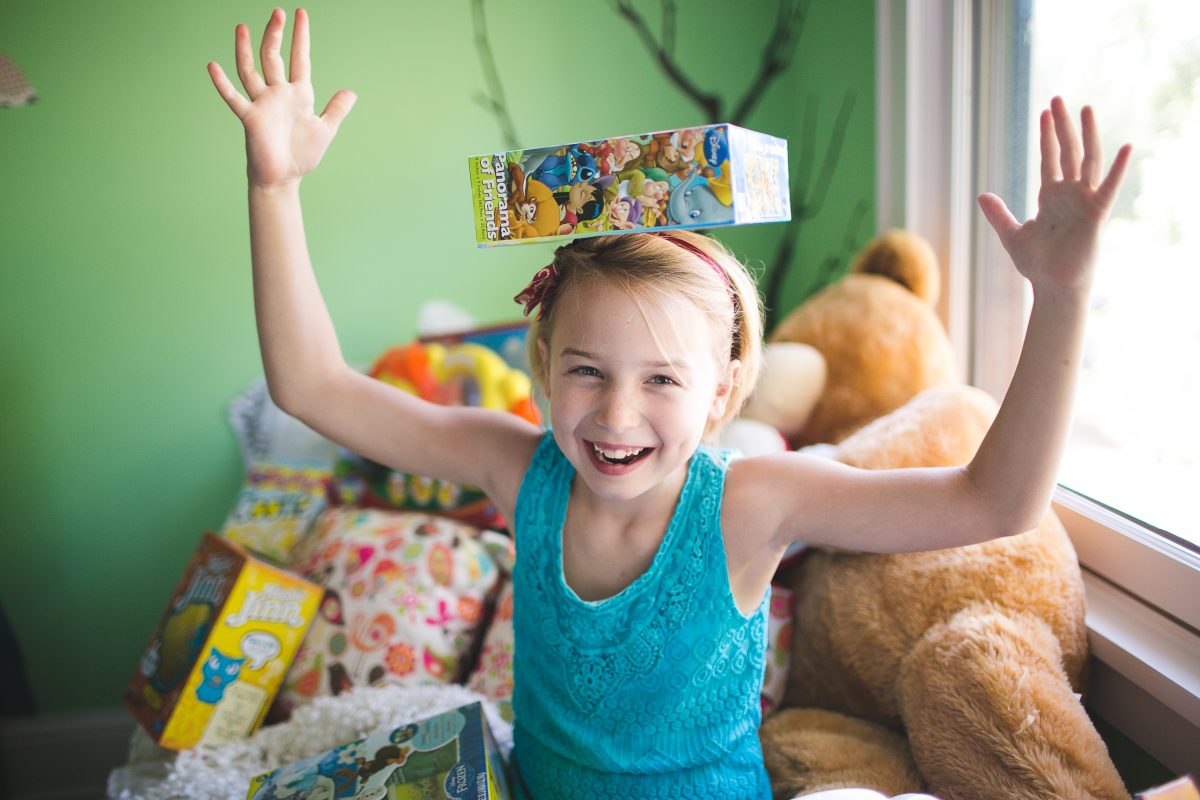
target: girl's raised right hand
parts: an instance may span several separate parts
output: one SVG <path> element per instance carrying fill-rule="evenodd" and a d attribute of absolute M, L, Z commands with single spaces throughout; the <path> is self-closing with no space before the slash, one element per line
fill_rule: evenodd
<path fill-rule="evenodd" d="M 297 182 L 302 176 L 316 167 L 357 98 L 352 91 L 342 90 L 333 95 L 320 117 L 314 114 L 310 69 L 308 16 L 303 9 L 296 9 L 291 49 L 290 79 L 286 77 L 280 51 L 286 14 L 278 7 L 272 12 L 260 46 L 261 76 L 255 69 L 248 27 L 243 24 L 236 25 L 235 46 L 237 71 L 249 100 L 237 91 L 216 61 L 208 63 L 208 72 L 218 92 L 245 126 L 248 179 L 252 185 L 267 187 Z"/>

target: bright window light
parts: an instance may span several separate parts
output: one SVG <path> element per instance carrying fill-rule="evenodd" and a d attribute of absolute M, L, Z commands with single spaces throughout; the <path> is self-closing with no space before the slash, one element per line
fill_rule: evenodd
<path fill-rule="evenodd" d="M 1031 121 L 1054 93 L 1064 96 L 1075 117 L 1084 102 L 1096 108 L 1108 164 L 1120 143 L 1131 142 L 1135 149 L 1127 180 L 1103 239 L 1072 435 L 1060 475 L 1062 484 L 1191 546 L 1200 546 L 1200 73 L 1200 3 L 1171 0 L 1052 0 L 1035 4 L 1031 25 Z M 1029 185 L 1036 194 L 1038 164 L 1036 139 L 1030 135 Z M 1028 209 L 1036 208 L 1035 193 L 1030 196 Z"/>

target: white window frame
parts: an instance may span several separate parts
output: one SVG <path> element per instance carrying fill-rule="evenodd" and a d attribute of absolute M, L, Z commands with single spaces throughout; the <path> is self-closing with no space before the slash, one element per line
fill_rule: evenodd
<path fill-rule="evenodd" d="M 944 296 L 938 310 L 959 359 L 959 376 L 999 398 L 1008 385 L 1019 351 L 1026 288 L 975 205 L 974 197 L 985 188 L 1011 200 L 1024 188 L 1007 186 L 1006 140 L 1014 89 L 1009 78 L 1009 33 L 1014 6 L 1012 0 L 876 0 L 877 227 L 903 227 L 929 239 L 942 265 Z M 1087 621 L 1093 662 L 1088 705 L 1164 765 L 1177 773 L 1200 772 L 1200 559 L 1195 552 L 1060 485 L 1055 495 L 1056 510 L 1069 532 L 1083 568 L 1088 601 Z"/>

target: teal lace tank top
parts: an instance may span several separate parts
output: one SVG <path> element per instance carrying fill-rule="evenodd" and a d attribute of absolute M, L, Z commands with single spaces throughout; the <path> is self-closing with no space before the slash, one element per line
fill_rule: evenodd
<path fill-rule="evenodd" d="M 547 431 L 520 488 L 514 519 L 517 556 L 514 574 L 514 756 L 518 781 L 535 800 L 619 798 L 771 798 L 758 737 L 769 597 L 747 618 L 738 610 L 730 587 L 720 520 L 726 462 L 720 454 L 702 447 L 693 457 L 673 516 L 649 569 L 617 595 L 595 603 L 580 599 L 565 581 L 562 563 L 562 533 L 574 470 Z"/>

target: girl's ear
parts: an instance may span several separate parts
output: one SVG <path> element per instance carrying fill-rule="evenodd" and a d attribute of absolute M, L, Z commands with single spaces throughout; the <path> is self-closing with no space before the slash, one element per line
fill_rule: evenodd
<path fill-rule="evenodd" d="M 731 395 L 732 389 L 737 383 L 742 363 L 737 359 L 732 359 L 727 365 L 724 376 L 719 381 L 709 414 L 710 421 L 718 421 L 724 414 Z"/>
<path fill-rule="evenodd" d="M 536 343 L 542 370 L 541 380 L 543 392 L 548 400 L 550 396 L 550 384 L 549 375 L 550 369 L 548 348 L 545 340 L 539 337 Z"/>

